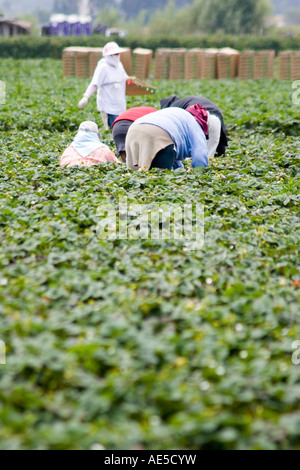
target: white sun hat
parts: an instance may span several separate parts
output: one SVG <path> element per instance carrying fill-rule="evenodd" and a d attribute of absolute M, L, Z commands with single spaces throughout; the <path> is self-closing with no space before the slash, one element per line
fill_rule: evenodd
<path fill-rule="evenodd" d="M 113 42 L 109 42 L 104 46 L 102 54 L 103 54 L 103 57 L 105 57 L 116 54 L 119 54 L 124 51 L 120 48 L 117 43 Z"/>
<path fill-rule="evenodd" d="M 92 121 L 85 121 L 81 123 L 79 127 L 79 131 L 93 132 L 98 134 L 99 132 L 98 127 L 96 123 Z"/>

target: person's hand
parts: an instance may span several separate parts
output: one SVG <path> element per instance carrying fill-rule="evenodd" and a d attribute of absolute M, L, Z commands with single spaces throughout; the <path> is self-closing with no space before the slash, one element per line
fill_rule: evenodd
<path fill-rule="evenodd" d="M 84 108 L 87 104 L 88 102 L 88 98 L 84 96 L 79 102 L 78 104 L 78 108 L 80 109 Z"/>

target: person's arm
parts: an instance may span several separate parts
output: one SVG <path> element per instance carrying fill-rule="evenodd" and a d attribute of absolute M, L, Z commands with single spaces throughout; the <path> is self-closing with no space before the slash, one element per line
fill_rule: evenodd
<path fill-rule="evenodd" d="M 94 93 L 97 89 L 97 85 L 94 84 L 90 84 L 86 90 L 83 96 L 88 98 L 89 99 Z"/>
<path fill-rule="evenodd" d="M 199 130 L 197 130 L 197 134 L 195 133 L 191 141 L 191 148 L 192 168 L 199 167 L 199 166 L 203 168 L 207 166 L 208 166 L 209 161 L 208 154 L 208 150 L 205 135 L 203 131 L 202 130 L 202 134 L 199 135 Z"/>
<path fill-rule="evenodd" d="M 81 109 L 86 106 L 90 97 L 93 95 L 98 88 L 102 84 L 104 75 L 103 74 L 103 64 L 99 63 L 102 61 L 100 61 L 97 66 L 95 70 L 91 81 L 83 96 L 83 98 L 79 101 L 78 105 L 79 109 Z"/>
<path fill-rule="evenodd" d="M 203 168 L 207 166 L 208 166 L 209 159 L 208 158 L 208 151 L 206 146 L 202 146 L 201 148 L 194 149 L 192 152 L 192 168 L 199 167 L 199 166 Z"/>
<path fill-rule="evenodd" d="M 81 109 L 85 107 L 88 102 L 89 99 L 94 93 L 97 89 L 97 85 L 91 83 L 86 90 L 84 94 L 82 99 L 80 100 L 78 104 L 78 108 Z"/>

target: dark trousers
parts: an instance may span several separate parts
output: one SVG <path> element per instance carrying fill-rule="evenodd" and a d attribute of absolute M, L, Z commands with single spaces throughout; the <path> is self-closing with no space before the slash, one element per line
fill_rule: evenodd
<path fill-rule="evenodd" d="M 119 116 L 117 115 L 108 114 L 108 124 L 110 128 L 111 128 L 114 121 L 114 120 Z"/>
<path fill-rule="evenodd" d="M 176 154 L 176 152 L 174 148 L 174 144 L 171 144 L 157 153 L 152 162 L 150 169 L 153 168 L 158 168 L 172 170 L 173 164 L 175 160 Z"/>

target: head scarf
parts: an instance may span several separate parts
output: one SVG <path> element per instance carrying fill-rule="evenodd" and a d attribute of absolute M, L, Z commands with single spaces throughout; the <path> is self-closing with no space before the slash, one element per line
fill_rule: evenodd
<path fill-rule="evenodd" d="M 72 145 L 75 149 L 83 158 L 87 156 L 98 148 L 106 145 L 100 142 L 99 133 L 97 124 L 91 121 L 83 121 L 80 125 L 78 132 L 73 140 Z"/>
<path fill-rule="evenodd" d="M 208 114 L 206 108 L 203 106 L 198 105 L 200 104 L 196 104 L 192 106 L 191 106 L 186 109 L 189 113 L 193 115 L 197 122 L 199 123 L 203 130 L 206 136 L 206 139 L 210 138 L 209 137 L 207 119 L 208 121 Z"/>
<path fill-rule="evenodd" d="M 105 57 L 105 60 L 107 64 L 113 67 L 117 67 L 119 65 L 120 61 L 120 55 L 110 55 Z"/>

